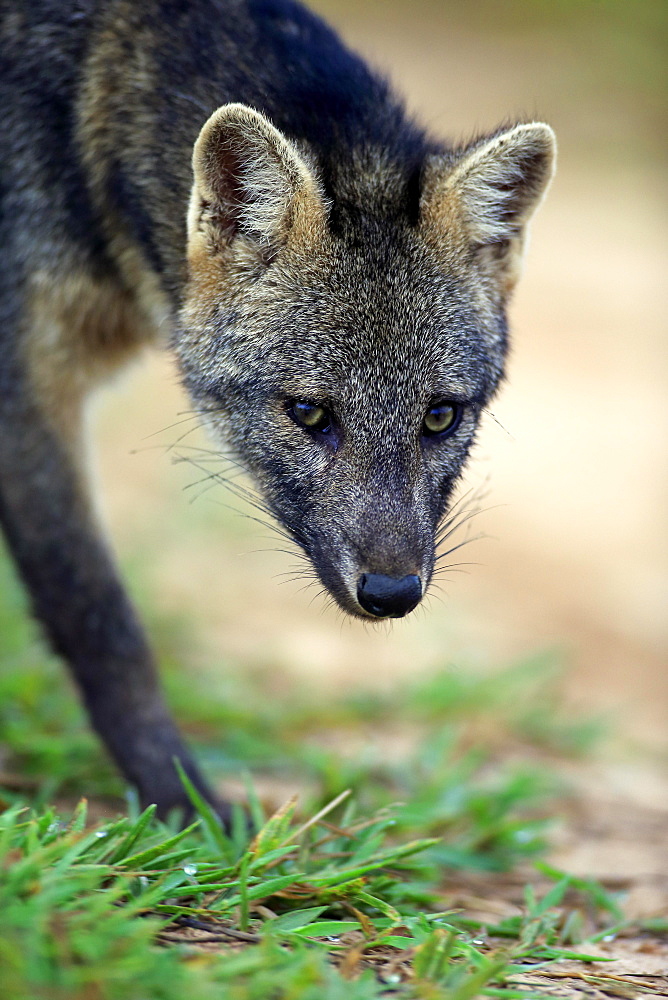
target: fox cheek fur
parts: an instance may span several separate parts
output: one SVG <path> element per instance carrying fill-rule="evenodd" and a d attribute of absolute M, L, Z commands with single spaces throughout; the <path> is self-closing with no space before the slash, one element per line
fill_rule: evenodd
<path fill-rule="evenodd" d="M 193 154 L 194 181 L 189 214 L 189 285 L 175 343 L 187 387 L 217 437 L 222 437 L 254 478 L 272 512 L 309 557 L 323 584 L 346 612 L 367 617 L 399 617 L 413 609 L 425 593 L 434 569 L 436 531 L 473 440 L 480 409 L 494 392 L 503 373 L 505 350 L 505 302 L 516 280 L 526 220 L 542 194 L 552 170 L 553 138 L 547 125 L 519 126 L 455 157 L 433 157 L 423 165 L 418 218 L 379 218 L 361 208 L 345 212 L 336 232 L 316 166 L 260 114 L 242 105 L 227 105 L 215 112 L 203 128 Z M 422 434 L 425 412 L 438 401 L 456 406 L 457 426 L 441 439 Z M 295 400 L 323 407 L 330 418 L 326 433 L 300 425 L 289 414 Z M 384 182 L 382 163 L 374 183 Z"/>

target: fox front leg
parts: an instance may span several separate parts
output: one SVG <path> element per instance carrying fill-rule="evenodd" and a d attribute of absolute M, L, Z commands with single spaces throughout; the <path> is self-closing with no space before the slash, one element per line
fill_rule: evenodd
<path fill-rule="evenodd" d="M 209 799 L 213 798 L 190 756 L 164 703 L 151 653 L 132 606 L 124 590 L 92 510 L 78 441 L 81 435 L 82 406 L 74 386 L 58 379 L 60 399 L 48 399 L 48 392 L 35 393 L 35 378 L 20 357 L 26 354 L 24 342 L 20 350 L 4 340 L 0 402 L 0 519 L 11 551 L 28 590 L 34 611 L 55 651 L 69 664 L 94 726 L 122 773 L 138 790 L 143 804 L 156 803 L 162 817 L 175 807 L 190 808 L 173 762 L 177 757 L 195 785 Z M 224 805 L 218 811 L 226 818 Z"/>

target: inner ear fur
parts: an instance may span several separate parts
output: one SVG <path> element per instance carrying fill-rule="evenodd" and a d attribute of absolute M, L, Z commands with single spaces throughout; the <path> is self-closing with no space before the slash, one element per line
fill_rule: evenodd
<path fill-rule="evenodd" d="M 247 248 L 251 248 L 268 261 L 295 232 L 305 238 L 323 226 L 326 215 L 326 207 L 316 176 L 296 147 L 260 113 L 242 104 L 228 104 L 217 109 L 205 123 L 194 146 L 192 163 L 194 180 L 188 216 L 189 243 L 201 244 L 203 238 L 209 252 L 215 252 L 232 245 L 236 238 L 242 237 Z"/>
<path fill-rule="evenodd" d="M 469 250 L 476 251 L 486 247 L 493 248 L 496 261 L 516 278 L 528 221 L 543 198 L 554 172 L 556 157 L 556 141 L 553 130 L 547 124 L 534 122 L 518 125 L 487 140 L 478 141 L 465 149 L 453 164 L 452 157 L 433 157 L 426 163 L 421 208 L 421 224 L 438 240 L 452 240 L 454 236 L 464 241 Z"/>

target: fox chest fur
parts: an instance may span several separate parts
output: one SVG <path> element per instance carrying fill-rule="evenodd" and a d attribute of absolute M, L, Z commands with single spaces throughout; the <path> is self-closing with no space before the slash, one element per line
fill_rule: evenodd
<path fill-rule="evenodd" d="M 438 529 L 476 433 L 479 417 L 502 377 L 506 350 L 506 305 L 518 276 L 527 224 L 554 170 L 554 136 L 544 123 L 517 123 L 458 147 L 432 139 L 409 118 L 390 88 L 319 19 L 291 0 L 82 0 L 68 5 L 45 0 L 23 5 L 0 1 L 0 199 L 0 310 L 0 518 L 46 634 L 74 669 L 96 726 L 128 777 L 164 806 L 178 799 L 169 752 L 187 759 L 161 701 L 147 647 L 91 511 L 80 438 L 89 390 L 149 342 L 175 351 L 188 393 L 220 447 L 248 470 L 266 506 L 306 557 L 342 610 L 369 619 L 403 616 L 419 604 L 432 578 Z"/>

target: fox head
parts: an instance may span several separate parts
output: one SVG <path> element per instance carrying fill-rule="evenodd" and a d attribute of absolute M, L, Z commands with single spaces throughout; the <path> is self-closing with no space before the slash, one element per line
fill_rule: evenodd
<path fill-rule="evenodd" d="M 520 124 L 454 152 L 425 153 L 416 177 L 407 177 L 382 150 L 358 148 L 325 181 L 309 149 L 288 139 L 259 112 L 232 103 L 218 109 L 204 125 L 193 150 L 194 181 L 188 219 L 188 286 L 174 343 L 188 391 L 212 431 L 250 472 L 271 511 L 310 559 L 322 583 L 346 612 L 368 618 L 401 617 L 413 609 L 425 594 L 434 570 L 437 532 L 475 436 L 480 414 L 502 377 L 506 347 L 506 303 L 518 276 L 527 224 L 552 175 L 556 148 L 552 130 L 543 123 Z"/>

